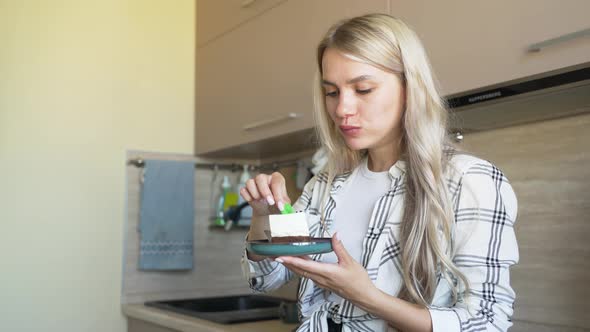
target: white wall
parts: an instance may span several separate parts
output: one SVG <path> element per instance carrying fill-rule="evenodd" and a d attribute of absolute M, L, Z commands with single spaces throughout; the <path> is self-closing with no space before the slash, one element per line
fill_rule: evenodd
<path fill-rule="evenodd" d="M 121 269 L 125 187 L 125 150 L 131 149 L 183 153 L 193 153 L 194 101 L 195 2 L 191 0 L 58 0 L 0 0 L 0 296 L 0 331 L 125 331 L 125 321 L 120 312 Z"/>

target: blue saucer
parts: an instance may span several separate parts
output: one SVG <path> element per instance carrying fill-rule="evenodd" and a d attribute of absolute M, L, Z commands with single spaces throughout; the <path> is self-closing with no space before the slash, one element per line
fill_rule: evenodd
<path fill-rule="evenodd" d="M 333 251 L 331 240 L 331 238 L 313 238 L 308 242 L 284 243 L 271 243 L 266 240 L 248 241 L 247 244 L 247 250 L 257 255 L 264 256 L 297 256 L 326 253 Z"/>

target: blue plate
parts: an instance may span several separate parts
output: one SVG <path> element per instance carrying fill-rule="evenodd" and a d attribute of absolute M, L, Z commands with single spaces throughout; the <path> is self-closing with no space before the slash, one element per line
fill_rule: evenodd
<path fill-rule="evenodd" d="M 308 242 L 284 243 L 271 243 L 266 240 L 248 241 L 247 244 L 247 250 L 257 255 L 264 256 L 297 256 L 326 253 L 333 251 L 331 240 L 331 238 L 313 238 Z"/>

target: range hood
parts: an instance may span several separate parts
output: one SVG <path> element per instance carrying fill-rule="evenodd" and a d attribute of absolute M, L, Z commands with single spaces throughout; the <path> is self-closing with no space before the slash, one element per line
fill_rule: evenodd
<path fill-rule="evenodd" d="M 590 112 L 590 62 L 499 84 L 465 92 L 458 95 L 446 97 L 451 110 L 450 123 L 453 131 L 464 133 L 487 130 L 564 117 Z"/>
<path fill-rule="evenodd" d="M 458 138 L 464 133 L 481 131 L 576 115 L 590 112 L 590 62 L 582 64 L 477 89 L 446 97 L 451 112 L 449 125 Z M 288 145 L 290 154 L 294 154 L 315 150 L 318 146 L 313 127 L 246 144 L 238 145 L 200 155 L 209 158 L 254 159 L 276 158 L 284 154 L 284 147 Z"/>

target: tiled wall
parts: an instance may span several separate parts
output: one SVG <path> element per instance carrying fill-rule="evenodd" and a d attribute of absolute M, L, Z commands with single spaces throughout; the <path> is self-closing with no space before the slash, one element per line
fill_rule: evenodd
<path fill-rule="evenodd" d="M 129 164 L 126 168 L 127 180 L 127 215 L 125 227 L 125 237 L 123 269 L 122 303 L 136 303 L 153 300 L 216 296 L 231 294 L 246 294 L 251 292 L 246 281 L 242 278 L 240 260 L 247 228 L 234 228 L 227 232 L 220 228 L 210 228 L 210 218 L 213 214 L 211 199 L 211 188 L 214 188 L 214 199 L 218 193 L 224 175 L 228 175 L 233 185 L 237 184 L 241 172 L 219 171 L 214 184 L 211 183 L 214 175 L 212 170 L 197 169 L 195 175 L 195 200 L 196 214 L 194 232 L 194 269 L 190 271 L 142 271 L 138 269 L 138 251 L 139 235 L 137 231 L 139 220 L 140 194 L 140 178 L 142 169 Z M 140 157 L 158 159 L 203 161 L 190 156 L 152 153 L 135 151 L 128 153 L 128 160 Z M 272 295 L 296 299 L 296 279 Z"/>
<path fill-rule="evenodd" d="M 466 135 L 464 145 L 469 151 L 496 164 L 508 177 L 517 195 L 519 210 L 515 228 L 520 250 L 520 262 L 512 270 L 511 279 L 517 295 L 515 307 L 515 327 L 510 331 L 590 331 L 586 300 L 590 297 L 590 133 L 590 114 L 573 117 Z"/>

